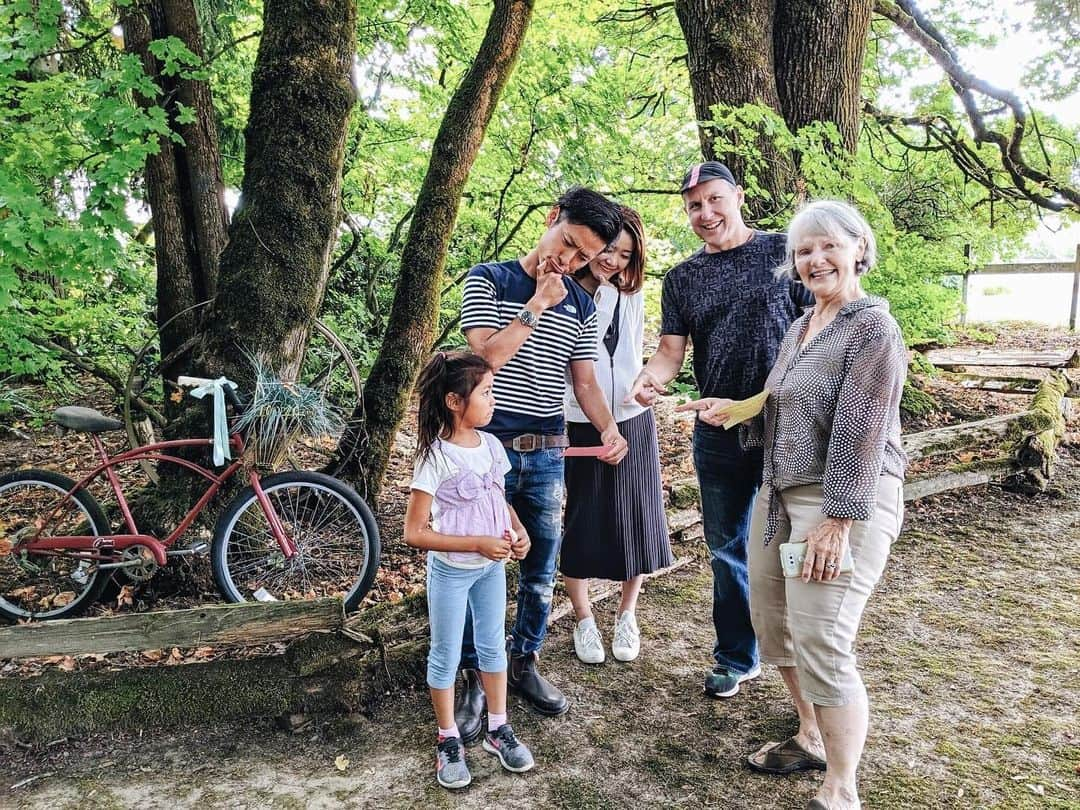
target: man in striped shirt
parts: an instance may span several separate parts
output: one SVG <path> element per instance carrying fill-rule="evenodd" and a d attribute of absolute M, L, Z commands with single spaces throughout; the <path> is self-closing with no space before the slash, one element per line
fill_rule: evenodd
<path fill-rule="evenodd" d="M 566 697 L 537 671 L 537 656 L 546 634 L 560 540 L 563 485 L 563 450 L 567 445 L 562 404 L 568 377 L 578 401 L 608 448 L 598 460 L 616 465 L 626 453 L 626 444 L 595 380 L 594 369 L 598 340 L 595 308 L 591 297 L 567 276 L 591 261 L 617 236 L 622 225 L 616 204 L 591 190 L 575 187 L 565 193 L 547 215 L 547 228 L 536 247 L 520 259 L 478 265 L 469 272 L 463 296 L 461 326 L 470 348 L 489 362 L 496 371 L 494 383 L 495 414 L 486 429 L 504 442 L 512 468 L 506 475 L 505 492 L 531 539 L 531 549 L 520 565 L 516 620 L 511 631 L 508 685 L 544 715 L 560 715 L 569 708 Z M 460 690 L 456 715 L 459 730 L 465 741 L 478 735 L 483 701 L 471 635 L 471 621 L 467 621 L 461 659 L 467 688 Z"/>

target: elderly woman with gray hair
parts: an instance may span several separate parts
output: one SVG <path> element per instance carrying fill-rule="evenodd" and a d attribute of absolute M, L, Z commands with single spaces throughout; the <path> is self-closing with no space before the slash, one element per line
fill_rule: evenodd
<path fill-rule="evenodd" d="M 763 486 L 754 504 L 749 540 L 750 608 L 763 662 L 778 666 L 800 718 L 798 732 L 786 741 L 767 744 L 748 757 L 751 768 L 778 775 L 806 769 L 825 770 L 825 781 L 807 808 L 835 810 L 860 807 L 855 778 L 868 727 L 868 701 L 852 648 L 865 605 L 883 571 L 891 545 L 899 533 L 903 516 L 902 483 L 906 461 L 900 442 L 899 406 L 908 361 L 901 333 L 884 300 L 865 294 L 859 280 L 876 262 L 876 242 L 865 220 L 852 206 L 836 201 L 817 201 L 806 206 L 792 219 L 787 236 L 788 262 L 777 271 L 797 276 L 815 297 L 816 305 L 790 326 L 765 386 L 770 392 L 761 415 L 744 428 L 744 443 L 764 445 Z M 779 546 L 804 541 L 806 546 L 784 547 L 791 560 L 805 547 L 805 558 L 794 576 L 785 576 Z"/>

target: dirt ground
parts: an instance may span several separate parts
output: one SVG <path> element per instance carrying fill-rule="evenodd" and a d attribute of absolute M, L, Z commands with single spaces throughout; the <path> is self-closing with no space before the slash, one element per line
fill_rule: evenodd
<path fill-rule="evenodd" d="M 468 750 L 474 785 L 454 795 L 438 787 L 433 778 L 433 723 L 426 692 L 404 683 L 370 714 L 321 721 L 291 734 L 268 718 L 243 726 L 208 723 L 200 728 L 62 739 L 34 747 L 0 731 L 0 808 L 167 808 L 494 807 L 615 808 L 633 804 L 648 807 L 803 808 L 821 774 L 780 778 L 753 774 L 744 765 L 745 755 L 766 740 L 781 740 L 794 730 L 794 716 L 775 671 L 768 671 L 731 700 L 711 701 L 700 690 L 712 643 L 710 576 L 702 543 L 677 548 L 694 562 L 648 584 L 639 607 L 644 651 L 637 662 L 586 667 L 573 657 L 570 619 L 557 623 L 545 647 L 543 669 L 569 694 L 573 708 L 564 718 L 543 719 L 512 701 L 512 723 L 537 756 L 538 768 L 522 776 L 507 774 L 477 745 Z M 1080 449 L 1075 442 L 1060 452 L 1054 492 L 1031 498 L 989 487 L 938 496 L 911 507 L 886 574 L 868 608 L 859 642 L 860 661 L 871 698 L 871 732 L 859 778 L 865 808 L 1080 808 Z M 407 449 L 394 459 L 379 517 L 386 545 L 382 573 L 370 598 L 378 602 L 412 592 L 421 578 L 417 555 L 394 540 L 408 474 Z M 1023 398 L 936 388 L 945 406 L 909 430 L 1023 408 Z M 37 431 L 33 441 L 0 440 L 0 456 L 12 466 L 49 462 L 65 471 L 84 463 L 77 449 Z M 689 425 L 660 416 L 666 481 L 693 475 L 687 453 Z M 205 593 L 140 590 L 132 606 L 102 605 L 98 611 L 137 610 L 216 598 L 197 562 L 192 580 L 206 584 Z M 1062 334 L 1032 328 L 998 343 L 1046 348 L 1061 345 Z M 609 643 L 614 604 L 599 605 L 600 625 Z M 11 670 L 5 677 L 25 677 L 27 670 Z M 1069 429 L 1074 437 L 1080 422 L 1077 413 Z"/>
<path fill-rule="evenodd" d="M 512 722 L 537 755 L 538 767 L 528 775 L 508 775 L 478 746 L 469 749 L 474 785 L 452 795 L 433 781 L 432 721 L 426 694 L 414 688 L 391 694 L 372 716 L 340 719 L 294 734 L 279 730 L 270 719 L 243 726 L 214 726 L 162 733 L 69 739 L 29 750 L 12 739 L 0 741 L 0 807 L 41 808 L 314 807 L 497 807 L 617 808 L 632 804 L 649 807 L 803 808 L 820 775 L 771 777 L 753 774 L 743 766 L 744 755 L 765 740 L 785 738 L 795 726 L 777 674 L 771 670 L 729 701 L 710 701 L 700 690 L 711 641 L 709 573 L 702 555 L 693 564 L 648 584 L 639 609 L 644 642 L 642 657 L 630 664 L 580 665 L 573 656 L 568 618 L 555 627 L 545 647 L 544 667 L 574 702 L 567 716 L 544 720 L 513 702 Z M 1029 499 L 990 487 L 930 498 L 911 509 L 885 576 L 867 611 L 858 647 L 871 699 L 871 732 L 861 771 L 861 791 L 868 808 L 1080 808 L 1080 451 L 1071 447 L 1059 459 L 1058 492 Z M 611 626 L 613 605 L 601 604 L 601 627 Z"/>

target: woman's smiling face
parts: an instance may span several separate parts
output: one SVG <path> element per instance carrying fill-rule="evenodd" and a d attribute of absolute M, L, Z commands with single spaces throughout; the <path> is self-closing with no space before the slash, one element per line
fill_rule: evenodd
<path fill-rule="evenodd" d="M 795 268 L 802 282 L 820 304 L 841 295 L 850 294 L 858 289 L 856 263 L 863 257 L 865 246 L 862 239 L 853 240 L 840 235 L 808 234 L 798 240 L 794 250 Z"/>

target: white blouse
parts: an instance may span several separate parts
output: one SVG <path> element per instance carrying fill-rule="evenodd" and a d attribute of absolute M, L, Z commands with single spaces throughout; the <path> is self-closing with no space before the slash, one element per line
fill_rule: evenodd
<path fill-rule="evenodd" d="M 596 379 L 617 422 L 622 422 L 641 414 L 646 408 L 634 401 L 630 405 L 623 402 L 642 366 L 644 323 L 644 294 L 640 291 L 631 295 L 620 294 L 612 285 L 600 285 L 594 296 L 597 313 L 597 332 L 598 336 L 597 359 L 594 363 Z M 568 369 L 568 383 L 565 398 L 565 413 L 567 421 L 581 423 L 589 422 L 573 393 Z M 620 297 L 619 316 L 619 338 L 614 355 L 610 355 L 602 340 L 614 317 L 616 302 Z"/>

